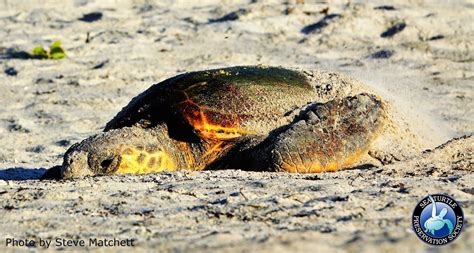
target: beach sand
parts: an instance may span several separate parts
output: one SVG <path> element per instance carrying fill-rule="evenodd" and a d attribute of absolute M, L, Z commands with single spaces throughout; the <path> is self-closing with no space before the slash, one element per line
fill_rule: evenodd
<path fill-rule="evenodd" d="M 417 202 L 429 194 L 444 193 L 451 195 L 462 205 L 467 222 L 459 239 L 439 251 L 468 252 L 474 247 L 474 214 L 473 137 L 467 137 L 451 141 L 440 149 L 436 147 L 454 138 L 472 134 L 474 130 L 474 25 L 474 3 L 470 1 L 420 1 L 402 0 L 390 5 L 383 1 L 122 1 L 18 1 L 0 0 L 0 187 L 1 239 L 47 239 L 131 238 L 135 240 L 134 250 L 145 250 L 149 247 L 169 251 L 276 252 L 280 251 L 385 252 L 423 252 L 433 249 L 418 239 L 411 227 L 411 214 Z M 307 175 L 234 171 L 190 172 L 169 172 L 150 175 L 97 177 L 71 181 L 37 181 L 47 168 L 62 163 L 62 156 L 69 146 L 93 134 L 99 133 L 110 119 L 135 96 L 153 84 L 182 72 L 232 66 L 257 64 L 337 71 L 362 81 L 399 109 L 431 146 L 432 151 L 414 155 L 413 159 L 379 167 L 361 167 L 338 172 Z M 60 39 L 69 57 L 61 60 L 40 60 L 24 59 L 21 50 L 29 52 L 37 45 L 47 46 Z M 126 247 L 55 247 L 51 249 L 106 251 L 131 250 Z M 9 247 L 1 240 L 0 251 L 32 250 L 25 247 Z"/>

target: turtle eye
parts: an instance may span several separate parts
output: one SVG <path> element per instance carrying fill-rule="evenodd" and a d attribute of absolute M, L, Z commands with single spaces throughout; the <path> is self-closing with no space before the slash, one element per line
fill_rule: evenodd
<path fill-rule="evenodd" d="M 102 175 L 103 174 L 111 174 L 115 172 L 117 170 L 121 160 L 121 156 L 117 155 L 113 155 L 115 156 L 109 157 L 100 162 L 100 167 Z"/>
<path fill-rule="evenodd" d="M 106 174 L 108 169 L 112 163 L 113 162 L 113 158 L 109 158 L 111 159 L 106 159 L 101 162 L 100 164 L 102 168 L 102 172 L 105 174 Z"/>

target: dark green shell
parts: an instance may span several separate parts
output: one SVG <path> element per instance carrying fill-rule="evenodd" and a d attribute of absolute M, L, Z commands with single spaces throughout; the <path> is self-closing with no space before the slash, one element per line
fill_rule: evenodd
<path fill-rule="evenodd" d="M 249 66 L 247 67 L 234 67 L 181 74 L 154 85 L 134 99 L 107 124 L 105 131 L 112 129 L 140 124 L 144 127 L 150 127 L 163 122 L 168 124 L 169 128 L 192 129 L 203 137 L 216 138 L 231 138 L 246 134 L 262 134 L 289 122 L 293 116 L 292 112 L 313 101 L 315 97 L 315 92 L 305 75 L 297 71 L 276 67 Z"/>

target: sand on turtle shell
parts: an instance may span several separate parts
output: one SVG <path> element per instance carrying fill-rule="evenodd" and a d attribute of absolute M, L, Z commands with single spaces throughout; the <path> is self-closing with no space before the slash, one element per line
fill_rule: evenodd
<path fill-rule="evenodd" d="M 231 66 L 260 64 L 335 71 L 351 76 L 368 85 L 401 112 L 430 145 L 431 149 L 455 137 L 472 134 L 474 130 L 473 91 L 474 61 L 472 18 L 474 10 L 471 1 L 398 1 L 394 4 L 383 1 L 184 1 L 0 1 L 0 131 L 0 241 L 10 236 L 20 239 L 50 238 L 137 238 L 136 250 L 146 251 L 150 247 L 165 251 L 280 252 L 284 251 L 379 252 L 425 252 L 433 249 L 418 239 L 411 229 L 410 215 L 419 200 L 431 193 L 451 194 L 462 205 L 467 223 L 458 240 L 438 251 L 469 252 L 473 249 L 473 180 L 472 137 L 453 141 L 442 149 L 416 155 L 410 160 L 380 167 L 364 167 L 333 173 L 310 175 L 224 171 L 191 173 L 179 172 L 137 176 L 98 177 L 72 181 L 44 182 L 36 180 L 46 168 L 60 163 L 65 150 L 72 144 L 101 131 L 105 124 L 132 98 L 153 84 L 182 72 Z M 61 60 L 25 60 L 11 49 L 31 51 L 36 45 L 47 46 L 57 39 L 61 39 L 69 58 Z M 6 247 L 3 240 L 0 244 L 1 252 L 29 251 L 34 249 Z M 118 251 L 128 248 L 69 248 L 69 250 Z"/>

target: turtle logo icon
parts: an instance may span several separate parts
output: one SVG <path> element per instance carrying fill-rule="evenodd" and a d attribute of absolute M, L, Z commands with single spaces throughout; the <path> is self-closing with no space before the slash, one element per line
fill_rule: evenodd
<path fill-rule="evenodd" d="M 462 229 L 464 221 L 464 218 L 462 210 L 460 206 L 454 199 L 449 196 L 441 194 L 433 194 L 426 197 L 419 202 L 414 211 L 412 218 L 413 229 L 419 238 L 429 244 L 436 245 L 443 245 L 452 241 L 458 237 Z"/>
<path fill-rule="evenodd" d="M 448 235 L 451 234 L 454 228 L 453 226 L 453 222 L 449 219 L 443 219 L 446 215 L 448 211 L 449 210 L 445 207 L 443 208 L 437 216 L 436 212 L 437 213 L 436 203 L 432 196 L 429 196 L 430 201 L 431 199 L 432 205 L 432 213 L 431 217 L 427 220 L 425 221 L 424 225 L 425 231 L 423 232 L 430 232 L 434 237 L 435 235 L 435 231 L 441 230 L 444 226 L 448 227 L 449 231 Z"/>

